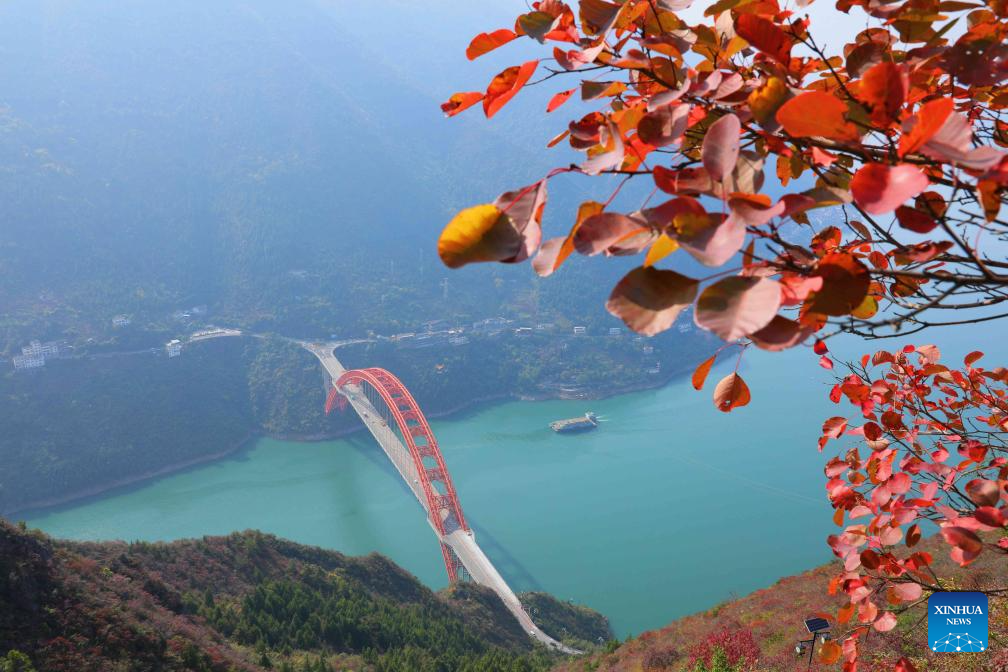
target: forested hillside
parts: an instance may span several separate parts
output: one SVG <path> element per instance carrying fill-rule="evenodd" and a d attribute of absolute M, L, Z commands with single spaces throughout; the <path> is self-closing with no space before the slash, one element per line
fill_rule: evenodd
<path fill-rule="evenodd" d="M 644 672 L 718 672 L 725 671 L 774 672 L 832 669 L 816 660 L 809 666 L 807 649 L 803 657 L 796 657 L 794 647 L 799 640 L 809 638 L 802 620 L 821 614 L 829 615 L 845 601 L 839 588 L 830 595 L 830 583 L 841 567 L 835 562 L 781 579 L 773 585 L 743 597 L 732 599 L 711 609 L 676 620 L 659 629 L 645 632 L 611 651 L 595 653 L 588 659 L 561 663 L 557 669 L 563 672 L 622 672 L 635 669 Z M 991 599 L 989 619 L 991 648 L 986 653 L 935 654 L 922 645 L 927 636 L 927 599 L 923 599 L 900 611 L 895 629 L 887 632 L 873 632 L 861 641 L 864 648 L 858 669 L 889 670 L 902 655 L 911 659 L 918 670 L 930 672 L 999 672 L 1008 668 L 1008 611 L 1003 601 Z M 912 549 L 901 549 L 901 558 L 915 552 L 934 556 L 933 569 L 945 590 L 983 591 L 1000 588 L 1004 577 L 1003 559 L 989 552 L 965 569 L 953 560 L 940 535 L 935 535 Z M 844 625 L 832 624 L 832 635 L 835 640 L 856 625 L 856 617 Z M 997 540 L 997 531 L 986 538 Z"/>
<path fill-rule="evenodd" d="M 437 260 L 434 238 L 453 208 L 503 173 L 526 177 L 536 169 L 524 152 L 527 115 L 519 110 L 501 121 L 490 147 L 475 144 L 444 120 L 437 104 L 450 79 L 448 71 L 417 77 L 424 61 L 448 64 L 452 25 L 475 26 L 487 21 L 487 10 L 448 3 L 384 2 L 387 32 L 424 31 L 410 47 L 419 53 L 393 56 L 374 40 L 367 11 L 342 2 L 299 0 L 279 4 L 262 0 L 154 2 L 42 0 L 9 2 L 0 7 L 0 167 L 4 217 L 0 232 L 0 284 L 5 289 L 0 320 L 0 354 L 13 352 L 31 338 L 108 339 L 114 315 L 130 315 L 135 331 L 177 331 L 175 311 L 206 305 L 209 320 L 296 336 L 361 335 L 372 329 L 389 334 L 437 317 L 470 321 L 502 313 L 619 324 L 593 309 L 604 296 L 583 266 L 543 291 L 532 272 L 518 276 L 482 269 L 450 277 Z M 484 77 L 488 66 L 450 67 L 458 77 Z"/>
<path fill-rule="evenodd" d="M 162 352 L 109 353 L 50 361 L 43 369 L 4 373 L 0 380 L 0 513 L 57 502 L 218 456 L 259 435 L 307 440 L 331 437 L 363 427 L 353 414 L 324 414 L 325 389 L 322 369 L 316 358 L 299 345 L 279 338 L 225 338 L 187 345 L 181 357 L 167 358 Z M 477 402 L 508 398 L 571 395 L 595 397 L 657 385 L 706 356 L 710 342 L 698 333 L 664 336 L 644 343 L 628 335 L 577 337 L 562 334 L 474 336 L 462 346 L 403 347 L 387 341 L 344 348 L 338 354 L 348 367 L 381 366 L 399 374 L 429 415 L 436 416 L 465 408 Z"/>
<path fill-rule="evenodd" d="M 25 655 L 39 672 L 105 672 L 134 669 L 221 672 L 276 670 L 327 672 L 338 670 L 414 672 L 418 670 L 531 672 L 549 669 L 558 659 L 537 648 L 491 591 L 466 583 L 435 594 L 381 555 L 354 558 L 252 532 L 162 544 L 74 543 L 53 540 L 40 533 L 22 530 L 0 521 L 0 662 L 13 649 Z M 573 611 L 539 594 L 535 602 L 555 617 L 542 627 L 588 641 L 609 630 L 604 618 L 583 608 Z"/>

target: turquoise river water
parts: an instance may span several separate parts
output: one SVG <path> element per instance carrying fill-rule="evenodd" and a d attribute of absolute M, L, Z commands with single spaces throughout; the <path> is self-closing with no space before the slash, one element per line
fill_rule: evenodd
<path fill-rule="evenodd" d="M 817 367 L 808 348 L 775 356 L 752 352 L 743 371 L 753 391 L 753 403 L 728 415 L 715 410 L 709 393 L 721 372 L 715 369 L 705 391 L 696 393 L 685 379 L 659 389 L 590 402 L 562 401 L 504 403 L 432 423 L 468 518 L 485 550 L 516 590 L 541 590 L 591 606 L 609 616 L 619 637 L 657 627 L 673 619 L 773 583 L 777 578 L 820 564 L 831 557 L 824 540 L 832 527 L 823 489 L 822 456 L 815 448 L 821 420 L 834 412 L 826 397 L 829 375 Z M 262 439 L 251 448 L 213 463 L 64 507 L 23 514 L 29 524 L 57 536 L 78 539 L 168 540 L 254 528 L 350 554 L 384 553 L 436 589 L 447 583 L 439 551 L 422 511 L 369 435 L 361 432 L 345 440 L 299 443 Z M 591 409 L 605 420 L 597 431 L 576 435 L 555 435 L 548 422 Z"/>

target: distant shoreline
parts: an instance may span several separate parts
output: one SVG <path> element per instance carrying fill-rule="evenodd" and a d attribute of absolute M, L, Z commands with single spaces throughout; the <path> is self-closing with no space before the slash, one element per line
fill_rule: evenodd
<path fill-rule="evenodd" d="M 361 426 L 322 435 L 298 435 L 290 434 L 268 435 L 251 432 L 228 449 L 196 457 L 103 484 L 96 485 L 61 496 L 32 501 L 6 512 L 0 512 L 0 516 L 14 521 L 13 517 L 20 513 L 63 507 L 78 501 L 96 497 L 117 489 L 138 485 L 229 457 L 261 438 L 273 438 L 279 440 L 299 442 L 317 442 L 339 439 L 363 431 L 365 427 Z M 684 374 L 687 370 L 680 370 L 656 377 L 653 383 L 640 383 L 608 389 L 603 393 L 584 396 L 566 396 L 559 392 L 528 395 L 509 392 L 475 398 L 440 411 L 426 414 L 429 419 L 444 419 L 466 412 L 473 412 L 482 408 L 509 401 L 598 400 L 649 390 L 660 389 L 676 378 Z"/>

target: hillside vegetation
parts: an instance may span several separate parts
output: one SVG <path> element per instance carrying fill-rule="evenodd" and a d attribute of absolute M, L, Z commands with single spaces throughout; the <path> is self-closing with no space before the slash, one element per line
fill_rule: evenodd
<path fill-rule="evenodd" d="M 821 612 L 833 612 L 844 603 L 842 596 L 829 597 L 828 584 L 843 568 L 832 562 L 797 575 L 783 578 L 772 586 L 722 604 L 707 611 L 681 618 L 658 630 L 643 633 L 611 651 L 558 665 L 559 672 L 787 672 L 807 669 L 808 657 L 797 658 L 793 649 L 797 641 L 808 637 L 802 621 Z M 858 671 L 891 670 L 895 661 L 904 655 L 914 662 L 919 672 L 1002 672 L 1008 669 L 1008 606 L 1003 599 L 991 599 L 990 628 L 991 649 L 986 653 L 932 654 L 927 648 L 927 600 L 900 613 L 897 628 L 885 633 L 874 632 L 866 639 Z M 913 549 L 934 555 L 934 568 L 947 590 L 980 590 L 993 588 L 1005 574 L 1003 563 L 995 554 L 985 554 L 965 570 L 950 560 L 946 544 L 934 536 Z M 813 670 L 840 669 L 813 661 Z M 845 632 L 833 627 L 835 638 Z"/>
<path fill-rule="evenodd" d="M 0 522 L 0 661 L 13 650 L 25 655 L 39 672 L 110 672 L 140 670 L 215 672 L 368 670 L 376 672 L 492 671 L 539 672 L 558 662 L 554 655 L 535 646 L 492 591 L 465 583 L 435 594 L 386 558 L 375 554 L 359 559 L 253 532 L 168 543 L 74 543 L 59 541 Z M 544 626 L 565 631 L 571 640 L 595 638 L 606 619 L 579 607 L 577 617 L 568 617 L 573 609 L 539 594 L 535 602 L 552 617 Z"/>

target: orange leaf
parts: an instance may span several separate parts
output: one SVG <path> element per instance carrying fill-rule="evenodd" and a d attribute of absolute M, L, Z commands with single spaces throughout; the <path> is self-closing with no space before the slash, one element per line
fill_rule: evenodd
<path fill-rule="evenodd" d="M 819 136 L 844 141 L 853 141 L 859 138 L 860 134 L 856 127 L 846 120 L 847 105 L 833 95 L 819 91 L 808 91 L 786 102 L 777 110 L 776 119 L 790 135 L 797 137 Z"/>
<path fill-rule="evenodd" d="M 538 60 L 531 60 L 519 66 L 511 66 L 494 77 L 487 89 L 483 102 L 486 118 L 491 118 L 526 84 L 533 74 L 538 64 Z"/>
<path fill-rule="evenodd" d="M 884 128 L 889 126 L 899 118 L 900 109 L 905 101 L 908 85 L 908 80 L 905 68 L 888 61 L 883 61 L 871 67 L 863 76 L 858 91 L 859 100 L 869 106 L 873 123 Z"/>
<path fill-rule="evenodd" d="M 483 94 L 479 92 L 460 92 L 452 95 L 445 103 L 441 104 L 441 108 L 447 117 L 451 117 L 468 108 L 474 105 L 483 99 Z"/>
<path fill-rule="evenodd" d="M 755 14 L 748 13 L 738 16 L 735 22 L 736 33 L 757 49 L 763 52 L 787 68 L 790 66 L 791 59 L 790 52 L 793 44 L 792 39 L 782 30 L 768 19 Z"/>
<path fill-rule="evenodd" d="M 904 134 L 900 139 L 898 153 L 900 157 L 916 151 L 936 134 L 942 127 L 949 116 L 953 112 L 954 102 L 947 97 L 930 101 L 921 106 L 915 117 L 915 122 L 909 132 Z"/>
<path fill-rule="evenodd" d="M 481 33 L 474 38 L 469 45 L 466 51 L 466 55 L 469 60 L 473 60 L 484 54 L 489 52 L 517 38 L 517 34 L 511 30 L 505 29 L 501 29 L 488 33 Z"/>
<path fill-rule="evenodd" d="M 576 89 L 565 90 L 554 95 L 549 102 L 546 109 L 547 114 L 558 108 L 566 102 L 576 90 Z"/>
<path fill-rule="evenodd" d="M 833 641 L 826 641 L 822 646 L 819 652 L 819 661 L 826 665 L 833 665 L 839 660 L 842 653 L 841 647 Z"/>
<path fill-rule="evenodd" d="M 822 288 L 815 292 L 807 302 L 810 311 L 824 315 L 841 316 L 849 314 L 861 304 L 870 287 L 870 272 L 859 260 L 849 253 L 830 253 L 823 257 L 817 265 L 815 276 L 822 278 Z"/>
<path fill-rule="evenodd" d="M 732 373 L 721 380 L 716 387 L 714 393 L 714 402 L 716 407 L 723 412 L 729 412 L 735 408 L 747 405 L 751 399 L 750 391 L 741 376 L 736 373 Z"/>
<path fill-rule="evenodd" d="M 691 379 L 692 384 L 695 390 L 701 390 L 703 387 L 707 377 L 716 359 L 716 353 L 709 358 L 701 363 L 695 370 Z"/>

